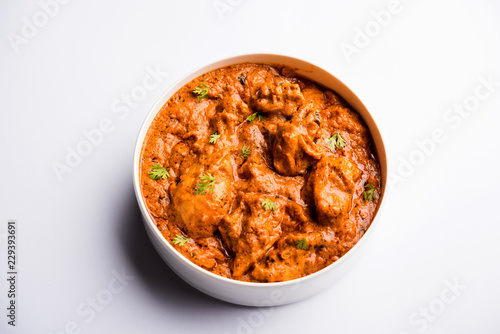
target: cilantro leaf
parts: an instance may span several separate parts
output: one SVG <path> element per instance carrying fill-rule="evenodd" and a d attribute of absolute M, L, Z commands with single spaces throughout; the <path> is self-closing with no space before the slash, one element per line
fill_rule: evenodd
<path fill-rule="evenodd" d="M 306 238 L 303 238 L 299 240 L 296 243 L 296 248 L 304 250 L 306 250 L 310 247 L 309 246 L 307 242 Z"/>
<path fill-rule="evenodd" d="M 255 121 L 255 119 L 257 116 L 258 120 L 264 120 L 264 116 L 256 112 L 251 115 L 247 117 L 247 121 L 254 123 Z"/>
<path fill-rule="evenodd" d="M 199 87 L 198 85 L 192 92 L 198 95 L 197 100 L 198 101 L 200 101 L 207 96 L 209 88 L 208 87 L 205 83 L 201 83 Z"/>
<path fill-rule="evenodd" d="M 216 132 L 217 133 L 212 134 L 210 137 L 209 143 L 211 144 L 215 144 L 217 141 L 221 136 L 221 135 Z"/>
<path fill-rule="evenodd" d="M 216 180 L 210 173 L 205 173 L 207 174 L 203 174 L 200 176 L 201 182 L 200 182 L 196 184 L 195 193 L 197 195 L 201 194 L 201 195 L 205 194 L 207 189 L 210 188 L 210 194 L 212 194 L 214 189 Z"/>
<path fill-rule="evenodd" d="M 243 159 L 244 157 L 244 159 L 250 156 L 251 154 L 251 147 L 245 146 L 242 147 L 242 151 L 241 155 Z"/>
<path fill-rule="evenodd" d="M 149 177 L 152 179 L 156 180 L 165 179 L 171 175 L 168 173 L 167 168 L 162 167 L 160 164 L 156 164 L 151 167 L 151 171 L 149 173 Z"/>
<path fill-rule="evenodd" d="M 276 210 L 275 203 L 267 198 L 266 197 L 262 203 L 261 203 L 264 208 L 266 211 L 270 210 L 274 212 Z"/>
<path fill-rule="evenodd" d="M 333 152 L 335 152 L 336 148 L 342 148 L 344 147 L 346 143 L 345 141 L 338 132 L 336 133 L 328 139 L 323 140 L 328 144 L 329 144 L 329 149 Z"/>
<path fill-rule="evenodd" d="M 191 239 L 178 234 L 177 234 L 175 238 L 172 241 L 174 245 L 178 245 L 182 246 L 187 242 L 191 240 Z"/>
<path fill-rule="evenodd" d="M 365 190 L 363 194 L 364 196 L 364 200 L 367 201 L 373 201 L 374 197 L 374 193 L 375 187 L 368 183 L 364 186 L 366 190 Z"/>

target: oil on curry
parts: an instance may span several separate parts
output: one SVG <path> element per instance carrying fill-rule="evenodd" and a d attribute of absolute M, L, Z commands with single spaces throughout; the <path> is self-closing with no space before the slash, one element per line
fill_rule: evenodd
<path fill-rule="evenodd" d="M 142 149 L 140 175 L 142 193 L 151 216 L 164 237 L 184 256 L 197 265 L 215 274 L 237 280 L 255 282 L 277 282 L 300 278 L 322 269 L 336 261 L 355 245 L 368 228 L 375 214 L 380 195 L 380 170 L 369 130 L 359 115 L 335 93 L 297 75 L 288 67 L 245 63 L 214 70 L 191 81 L 174 94 L 160 110 L 149 129 Z"/>

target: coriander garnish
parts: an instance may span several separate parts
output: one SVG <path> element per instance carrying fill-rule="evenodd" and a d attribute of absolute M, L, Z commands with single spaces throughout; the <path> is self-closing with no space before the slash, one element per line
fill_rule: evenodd
<path fill-rule="evenodd" d="M 200 86 L 202 87 L 196 87 L 193 92 L 194 93 L 198 95 L 197 100 L 198 101 L 200 101 L 207 96 L 209 88 L 208 87 L 205 83 L 201 83 Z"/>
<path fill-rule="evenodd" d="M 217 133 L 212 134 L 210 137 L 209 143 L 211 144 L 215 144 L 217 141 L 221 136 L 221 135 L 216 132 Z"/>
<path fill-rule="evenodd" d="M 178 234 L 177 234 L 175 238 L 172 241 L 174 245 L 178 245 L 182 246 L 187 242 L 191 240 L 191 239 Z"/>
<path fill-rule="evenodd" d="M 301 239 L 296 242 L 296 247 L 299 249 L 306 250 L 310 247 L 309 246 L 307 242 L 306 238 L 303 238 Z"/>
<path fill-rule="evenodd" d="M 276 210 L 275 203 L 267 198 L 266 197 L 262 203 L 261 203 L 265 210 L 270 210 L 274 212 Z"/>
<path fill-rule="evenodd" d="M 364 200 L 367 201 L 373 201 L 374 197 L 374 193 L 375 187 L 373 187 L 370 183 L 364 185 L 365 189 L 368 188 L 368 190 L 365 190 L 363 194 L 364 196 Z"/>
<path fill-rule="evenodd" d="M 170 176 L 166 168 L 162 167 L 160 164 L 156 164 L 151 167 L 151 171 L 149 173 L 149 177 L 152 179 L 156 180 L 165 179 Z"/>
<path fill-rule="evenodd" d="M 206 193 L 207 188 L 211 187 L 210 188 L 210 194 L 212 194 L 214 189 L 216 179 L 209 173 L 205 173 L 207 174 L 203 174 L 200 176 L 201 182 L 200 182 L 196 184 L 195 193 L 197 195 L 201 194 L 202 195 Z"/>
<path fill-rule="evenodd" d="M 335 152 L 335 149 L 338 148 L 343 148 L 345 145 L 345 141 L 341 136 L 339 133 L 336 133 L 328 139 L 323 140 L 328 144 L 329 144 L 329 149 L 333 152 Z"/>
<path fill-rule="evenodd" d="M 244 157 L 244 159 L 250 156 L 251 154 L 251 147 L 244 146 L 242 147 L 242 151 L 241 155 L 243 159 Z"/>
<path fill-rule="evenodd" d="M 248 121 L 253 123 L 254 122 L 256 117 L 260 120 L 264 120 L 264 116 L 256 112 L 249 116 L 247 118 Z"/>

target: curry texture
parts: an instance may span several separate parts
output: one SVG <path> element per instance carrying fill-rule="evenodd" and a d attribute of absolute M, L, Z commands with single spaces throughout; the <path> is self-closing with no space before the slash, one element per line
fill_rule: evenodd
<path fill-rule="evenodd" d="M 336 261 L 355 245 L 366 231 L 375 215 L 380 193 L 380 171 L 370 133 L 363 121 L 337 94 L 298 76 L 289 67 L 245 63 L 214 70 L 189 82 L 167 101 L 150 126 L 143 145 L 140 168 L 142 193 L 152 218 L 163 235 L 180 253 L 197 265 L 215 274 L 238 280 L 256 282 L 276 282 L 294 279 L 313 273 Z M 169 177 L 154 179 L 150 174 L 154 165 L 166 168 Z M 184 242 L 172 242 L 180 236 L 184 237 Z"/>

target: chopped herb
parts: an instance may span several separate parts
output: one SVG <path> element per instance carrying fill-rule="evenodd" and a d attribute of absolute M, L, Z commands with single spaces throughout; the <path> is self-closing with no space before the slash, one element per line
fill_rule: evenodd
<path fill-rule="evenodd" d="M 207 188 L 211 187 L 210 188 L 210 192 L 212 195 L 215 185 L 215 183 L 216 179 L 209 173 L 205 173 L 207 174 L 203 174 L 200 176 L 201 182 L 200 182 L 196 184 L 195 193 L 197 195 L 201 194 L 202 195 L 206 193 Z"/>
<path fill-rule="evenodd" d="M 366 188 L 364 189 L 369 189 L 367 190 L 365 190 L 363 194 L 364 196 L 364 200 L 367 201 L 373 201 L 374 197 L 374 193 L 375 187 L 374 187 L 369 183 L 364 186 Z"/>
<path fill-rule="evenodd" d="M 242 74 L 241 73 L 239 77 L 238 75 L 238 79 L 241 84 L 241 85 L 245 85 L 247 81 L 245 76 Z"/>
<path fill-rule="evenodd" d="M 211 144 L 215 144 L 217 141 L 221 136 L 221 135 L 216 132 L 217 133 L 212 134 L 210 137 L 209 143 Z"/>
<path fill-rule="evenodd" d="M 303 238 L 301 239 L 296 242 L 296 247 L 299 249 L 306 250 L 310 247 L 309 246 L 307 242 L 306 238 Z"/>
<path fill-rule="evenodd" d="M 341 136 L 339 133 L 335 133 L 333 136 L 328 139 L 323 140 L 328 144 L 329 144 L 329 149 L 333 152 L 335 152 L 335 149 L 338 148 L 343 148 L 345 145 L 345 141 Z"/>
<path fill-rule="evenodd" d="M 265 210 L 270 210 L 274 212 L 276 210 L 275 203 L 267 198 L 266 197 L 262 203 L 261 203 Z"/>
<path fill-rule="evenodd" d="M 264 116 L 256 112 L 249 116 L 247 118 L 248 121 L 253 123 L 254 122 L 256 117 L 260 120 L 264 120 Z"/>
<path fill-rule="evenodd" d="M 149 173 L 149 177 L 152 179 L 156 180 L 165 179 L 170 176 L 166 168 L 162 167 L 160 164 L 156 164 L 151 167 L 151 171 Z"/>
<path fill-rule="evenodd" d="M 243 146 L 242 148 L 242 152 L 241 154 L 242 158 L 246 158 L 250 156 L 251 152 L 251 147 Z"/>
<path fill-rule="evenodd" d="M 178 245 L 182 246 L 187 242 L 191 240 L 190 238 L 187 238 L 183 236 L 178 234 L 172 241 L 174 245 Z"/>
<path fill-rule="evenodd" d="M 197 100 L 200 101 L 207 96 L 209 88 L 208 87 L 205 83 L 201 83 L 200 86 L 202 87 L 196 87 L 193 92 L 194 93 L 198 95 Z"/>

